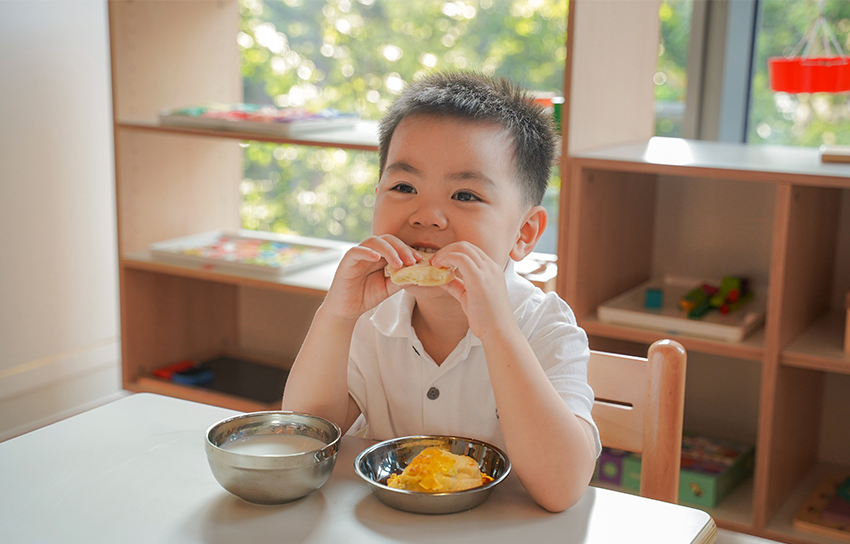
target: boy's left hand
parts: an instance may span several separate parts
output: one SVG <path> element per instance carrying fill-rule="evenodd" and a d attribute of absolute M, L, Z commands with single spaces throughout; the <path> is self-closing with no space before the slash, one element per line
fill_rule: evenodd
<path fill-rule="evenodd" d="M 489 257 L 483 250 L 468 242 L 455 242 L 439 250 L 431 260 L 432 265 L 443 267 L 455 267 L 457 279 L 441 287 L 459 301 L 468 319 L 470 329 L 475 336 L 482 340 L 492 334 L 500 334 L 504 327 L 515 323 L 505 280 L 503 268 Z"/>

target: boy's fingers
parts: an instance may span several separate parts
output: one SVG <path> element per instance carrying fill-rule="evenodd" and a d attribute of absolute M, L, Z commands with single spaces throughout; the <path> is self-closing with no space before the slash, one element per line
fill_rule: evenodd
<path fill-rule="evenodd" d="M 361 245 L 371 248 L 380 253 L 390 266 L 394 268 L 399 268 L 415 264 L 421 257 L 418 253 L 395 236 L 389 235 L 381 235 L 372 237 L 364 241 Z"/>

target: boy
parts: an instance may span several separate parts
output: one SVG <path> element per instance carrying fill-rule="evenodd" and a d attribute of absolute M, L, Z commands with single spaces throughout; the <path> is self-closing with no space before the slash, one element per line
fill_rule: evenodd
<path fill-rule="evenodd" d="M 545 294 L 514 273 L 513 265 L 531 252 L 545 229 L 547 214 L 541 203 L 556 150 L 551 119 L 512 83 L 469 73 L 434 74 L 408 86 L 380 123 L 380 178 L 376 192 L 372 236 L 346 253 L 291 370 L 283 399 L 283 409 L 309 412 L 334 421 L 346 432 L 362 413 L 368 437 L 378 440 L 417 434 L 439 434 L 474 437 L 505 448 L 515 472 L 534 500 L 549 511 L 561 511 L 577 503 L 589 481 L 601 446 L 590 412 L 594 394 L 586 383 L 587 339 L 568 306 L 553 293 Z M 456 279 L 442 286 L 396 286 L 384 273 L 421 261 L 426 252 L 433 266 L 454 269 Z"/>

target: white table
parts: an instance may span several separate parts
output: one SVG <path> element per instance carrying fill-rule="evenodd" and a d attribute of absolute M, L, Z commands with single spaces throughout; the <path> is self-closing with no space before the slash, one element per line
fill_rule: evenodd
<path fill-rule="evenodd" d="M 577 505 L 562 514 L 550 514 L 534 503 L 513 475 L 494 491 L 484 504 L 468 512 L 436 516 L 418 515 L 397 511 L 379 502 L 353 471 L 353 458 L 371 442 L 345 436 L 332 478 L 318 491 L 299 501 L 274 507 L 249 504 L 223 490 L 214 479 L 206 461 L 203 435 L 208 426 L 235 413 L 229 410 L 151 394 L 136 394 L 0 444 L 0 541 L 12 543 L 127 543 L 200 542 L 238 544 L 254 542 L 317 543 L 448 542 L 525 543 L 548 542 L 608 544 L 612 543 L 697 544 L 713 543 L 717 528 L 709 515 L 699 510 L 645 499 L 624 493 L 590 487 Z"/>

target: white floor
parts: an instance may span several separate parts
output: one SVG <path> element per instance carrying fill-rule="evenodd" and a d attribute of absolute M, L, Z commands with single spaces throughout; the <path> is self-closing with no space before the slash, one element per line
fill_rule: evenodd
<path fill-rule="evenodd" d="M 776 542 L 774 541 L 765 539 L 745 534 L 730 531 L 722 529 L 718 529 L 716 544 L 771 544 Z"/>

